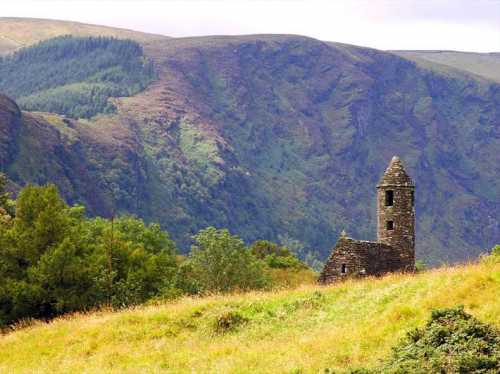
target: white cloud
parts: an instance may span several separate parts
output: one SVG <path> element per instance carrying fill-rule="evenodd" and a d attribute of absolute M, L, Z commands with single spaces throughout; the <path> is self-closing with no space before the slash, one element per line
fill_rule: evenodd
<path fill-rule="evenodd" d="M 72 20 L 128 28 L 178 37 L 185 36 L 224 34 L 271 33 L 290 33 L 306 35 L 320 39 L 362 45 L 382 49 L 445 49 L 479 51 L 500 51 L 500 1 L 475 0 L 393 1 L 385 0 L 371 1 L 297 0 L 166 0 L 162 1 L 114 0 L 72 0 L 60 1 L 46 0 L 18 1 L 2 0 L 0 11 L 1 16 L 32 17 Z"/>

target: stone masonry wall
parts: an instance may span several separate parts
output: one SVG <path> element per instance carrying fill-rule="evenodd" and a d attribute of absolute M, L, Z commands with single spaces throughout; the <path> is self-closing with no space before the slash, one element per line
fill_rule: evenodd
<path fill-rule="evenodd" d="M 400 252 L 390 246 L 383 243 L 356 240 L 342 236 L 337 243 L 319 278 L 320 283 L 326 284 L 352 277 L 360 277 L 372 275 L 377 276 L 390 272 L 401 271 L 405 260 L 400 256 Z M 346 268 L 346 273 L 341 272 L 344 264 Z"/>
<path fill-rule="evenodd" d="M 415 186 L 411 178 L 406 172 L 402 163 L 398 156 L 394 156 L 377 186 L 377 221 L 378 225 L 377 234 L 377 241 L 391 246 L 400 252 L 400 257 L 404 258 L 403 270 L 413 270 L 415 259 L 415 223 L 414 194 Z M 392 190 L 393 196 L 392 205 L 386 205 L 386 193 Z M 388 222 L 393 222 L 393 228 L 387 226 Z"/>
<path fill-rule="evenodd" d="M 338 241 L 319 278 L 319 283 L 331 283 L 345 278 L 371 275 L 378 276 L 389 272 L 404 271 L 413 271 L 415 263 L 415 234 L 414 183 L 405 170 L 399 158 L 394 156 L 384 174 L 377 187 L 377 242 L 361 241 L 348 238 L 344 232 Z"/>
<path fill-rule="evenodd" d="M 414 246 L 415 248 L 415 215 L 413 203 L 413 199 L 414 187 L 392 186 L 379 186 L 377 196 L 377 211 L 378 229 L 377 233 L 378 241 L 399 250 L 399 254 L 404 260 L 403 266 L 406 270 L 410 270 L 414 267 L 415 255 Z M 385 201 L 386 191 L 393 191 L 394 197 L 392 206 L 386 206 Z M 387 221 L 393 221 L 393 230 L 387 229 Z"/>

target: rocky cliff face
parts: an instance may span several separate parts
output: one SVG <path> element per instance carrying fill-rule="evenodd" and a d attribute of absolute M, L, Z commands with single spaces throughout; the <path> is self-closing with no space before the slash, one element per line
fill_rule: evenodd
<path fill-rule="evenodd" d="M 109 214 L 113 210 L 137 214 L 149 220 L 159 221 L 186 249 L 191 233 L 208 225 L 227 227 L 247 240 L 259 238 L 297 240 L 327 256 L 343 227 L 355 238 L 375 239 L 375 185 L 393 154 L 399 154 L 416 183 L 417 256 L 431 262 L 464 260 L 492 246 L 500 237 L 500 85 L 467 77 L 453 77 L 421 68 L 410 61 L 390 53 L 294 36 L 249 36 L 173 39 L 146 44 L 145 52 L 155 60 L 159 78 L 144 92 L 134 97 L 116 100 L 119 113 L 86 121 L 64 120 L 57 116 L 24 114 L 18 136 L 2 135 L 1 150 L 14 143 L 18 153 L 4 151 L 2 159 L 9 176 L 17 183 L 54 181 L 71 202 L 85 202 L 94 214 Z M 13 121 L 0 113 L 1 130 Z"/>

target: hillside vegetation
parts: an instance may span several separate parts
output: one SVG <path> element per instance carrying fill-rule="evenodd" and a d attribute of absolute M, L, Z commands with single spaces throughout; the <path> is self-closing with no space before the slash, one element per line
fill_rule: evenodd
<path fill-rule="evenodd" d="M 10 56 L 0 59 L 0 91 L 15 99 L 24 110 L 59 113 L 78 118 L 89 118 L 96 114 L 113 112 L 116 108 L 108 99 L 112 97 L 133 95 L 144 89 L 155 77 L 153 65 L 144 59 L 142 48 L 137 42 L 100 37 L 78 38 L 67 36 L 48 40 L 21 50 Z"/>
<path fill-rule="evenodd" d="M 178 255 L 175 244 L 158 224 L 145 225 L 142 220 L 132 217 L 113 217 L 110 221 L 103 218 L 87 219 L 84 206 L 68 206 L 61 198 L 55 186 L 27 186 L 21 190 L 17 199 L 12 201 L 10 192 L 5 192 L 7 178 L 0 172 L 0 329 L 11 326 L 21 320 L 36 318 L 47 320 L 68 313 L 96 309 L 104 305 L 121 308 L 144 303 L 153 299 L 168 299 L 185 295 L 201 295 L 207 293 L 279 288 L 314 282 L 317 274 L 288 249 L 267 241 L 257 241 L 249 247 L 238 237 L 223 229 L 205 228 L 194 237 L 195 244 L 187 257 Z"/>
<path fill-rule="evenodd" d="M 466 311 L 482 321 L 500 328 L 500 263 L 489 259 L 480 263 L 439 269 L 415 275 L 390 275 L 383 278 L 347 282 L 327 287 L 305 286 L 297 290 L 273 292 L 256 292 L 239 295 L 198 298 L 185 298 L 172 303 L 147 306 L 115 313 L 106 311 L 61 318 L 48 324 L 36 323 L 30 326 L 22 326 L 0 337 L 0 372 L 13 372 L 65 373 L 70 372 L 106 373 L 158 372 L 179 373 L 202 372 L 233 373 L 319 373 L 327 368 L 343 372 L 348 368 L 371 368 L 379 365 L 379 361 L 389 356 L 391 347 L 411 329 L 423 326 L 432 309 L 463 304 Z"/>
<path fill-rule="evenodd" d="M 49 114 L 4 115 L 14 122 L 2 126 L 0 150 L 9 149 L 0 162 L 14 184 L 55 182 L 68 203 L 85 203 L 91 214 L 110 216 L 111 212 L 132 213 L 150 222 L 160 222 L 185 253 L 191 245 L 191 236 L 206 226 L 226 227 L 249 243 L 262 238 L 298 248 L 300 252 L 325 259 L 344 227 L 351 237 L 370 240 L 375 236 L 375 186 L 392 156 L 398 154 L 416 183 L 417 257 L 431 264 L 458 261 L 474 257 L 495 244 L 500 234 L 500 152 L 500 85 L 468 73 L 451 74 L 427 68 L 392 53 L 289 35 L 253 35 L 249 36 L 141 39 L 145 56 L 154 62 L 159 76 L 143 91 L 131 97 L 112 99 L 117 112 L 77 122 Z M 30 20 L 21 25 L 25 32 L 36 30 Z"/>

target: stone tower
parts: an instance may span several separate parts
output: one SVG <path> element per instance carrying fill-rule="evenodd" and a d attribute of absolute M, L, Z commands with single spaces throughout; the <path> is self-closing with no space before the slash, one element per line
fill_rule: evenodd
<path fill-rule="evenodd" d="M 386 244 L 399 251 L 402 268 L 407 271 L 413 271 L 415 262 L 415 219 L 414 196 L 415 185 L 412 180 L 406 172 L 399 157 L 394 156 L 391 161 L 382 178 L 377 186 L 377 220 L 378 225 L 377 234 L 378 242 Z"/>
<path fill-rule="evenodd" d="M 384 174 L 377 187 L 377 215 L 378 227 L 377 234 L 378 238 L 376 242 L 358 240 L 348 237 L 344 231 L 337 242 L 320 275 L 318 282 L 327 284 L 351 277 L 378 276 L 392 272 L 403 272 L 414 271 L 415 265 L 415 220 L 414 197 L 415 185 L 406 172 L 399 158 L 394 156 Z"/>

